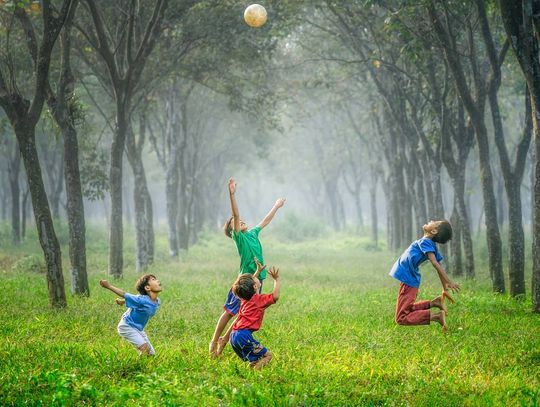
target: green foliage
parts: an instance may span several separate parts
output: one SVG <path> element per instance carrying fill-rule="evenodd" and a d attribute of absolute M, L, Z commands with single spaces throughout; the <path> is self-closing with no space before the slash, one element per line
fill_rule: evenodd
<path fill-rule="evenodd" d="M 46 267 L 42 256 L 35 254 L 31 254 L 20 259 L 16 261 L 13 265 L 11 269 L 13 272 L 20 273 L 26 272 L 33 273 L 46 273 Z"/>
<path fill-rule="evenodd" d="M 98 280 L 106 277 L 105 267 L 97 266 L 106 263 L 106 244 L 93 244 L 89 251 L 91 298 L 70 298 L 68 308 L 61 311 L 49 310 L 45 282 L 31 272 L 14 272 L 0 261 L 4 296 L 0 314 L 3 324 L 0 334 L 0 359 L 10 363 L 0 363 L 0 406 L 26 405 L 197 406 L 304 406 L 413 405 L 450 406 L 473 405 L 515 405 L 531 406 L 539 404 L 540 332 L 538 316 L 530 313 L 530 299 L 520 302 L 490 292 L 486 269 L 480 270 L 477 281 L 462 281 L 462 289 L 449 309 L 449 334 L 443 335 L 438 326 L 410 327 L 395 326 L 393 316 L 398 283 L 387 275 L 396 255 L 383 251 L 375 253 L 362 249 L 367 240 L 344 236 L 298 243 L 282 242 L 281 236 L 262 236 L 267 262 L 281 267 L 283 293 L 279 302 L 267 310 L 263 327 L 255 336 L 274 353 L 274 360 L 260 372 L 251 371 L 228 347 L 219 360 L 208 358 L 207 347 L 228 288 L 235 277 L 238 260 L 234 244 L 223 236 L 208 234 L 179 261 L 168 260 L 165 237 L 157 235 L 156 264 L 148 270 L 159 277 L 164 287 L 161 308 L 145 329 L 158 353 L 154 359 L 138 358 L 130 345 L 117 336 L 115 327 L 124 309 L 114 305 L 114 295 L 99 287 Z M 440 284 L 432 267 L 422 267 L 423 281 L 419 298 L 431 298 L 440 293 Z M 117 286 L 130 290 L 137 277 L 131 265 Z M 89 241 L 105 240 L 106 232 L 91 227 Z M 273 282 L 265 281 L 263 291 L 269 293 Z"/>
<path fill-rule="evenodd" d="M 323 221 L 308 216 L 304 216 L 292 211 L 287 211 L 284 216 L 277 219 L 273 222 L 271 233 L 277 236 L 280 240 L 295 241 L 303 241 L 321 237 L 328 231 L 328 228 Z"/>

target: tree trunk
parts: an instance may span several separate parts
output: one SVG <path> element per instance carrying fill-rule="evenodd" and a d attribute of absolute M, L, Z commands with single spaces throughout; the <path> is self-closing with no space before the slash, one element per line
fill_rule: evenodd
<path fill-rule="evenodd" d="M 65 170 L 64 174 L 65 180 L 67 200 L 67 215 L 69 227 L 69 249 L 71 269 L 71 290 L 72 294 L 88 296 L 90 293 L 87 274 L 86 253 L 86 240 L 85 235 L 86 231 L 83 198 L 79 168 L 78 149 L 78 143 L 76 131 L 71 125 L 61 131 L 64 138 L 64 156 Z"/>
<path fill-rule="evenodd" d="M 123 157 L 127 127 L 127 122 L 125 108 L 119 100 L 117 103 L 116 130 L 111 148 L 109 180 L 109 186 L 111 203 L 109 245 L 109 274 L 115 278 L 121 278 L 123 275 L 123 221 L 122 216 L 123 212 L 122 203 L 122 175 Z"/>
<path fill-rule="evenodd" d="M 175 107 L 175 93 L 176 88 L 172 87 L 167 100 L 167 120 L 166 139 L 170 147 L 169 159 L 167 163 L 166 172 L 166 202 L 168 230 L 169 256 L 174 257 L 178 257 L 178 234 L 176 225 L 178 213 L 178 194 L 179 172 L 179 157 L 178 140 L 177 113 Z"/>
<path fill-rule="evenodd" d="M 453 226 L 453 234 L 452 238 L 450 242 L 450 246 L 452 255 L 452 271 L 454 275 L 459 276 L 463 275 L 462 255 L 461 244 L 461 222 L 459 218 L 459 214 L 457 208 L 458 205 L 457 200 L 457 196 L 454 199 L 454 206 L 451 217 L 450 216 L 450 221 Z"/>
<path fill-rule="evenodd" d="M 23 197 L 21 211 L 21 238 L 24 240 L 26 236 L 26 224 L 27 218 L 28 202 L 29 192 L 30 192 L 28 188 L 27 187 L 24 193 L 23 192 Z"/>
<path fill-rule="evenodd" d="M 370 190 L 370 199 L 371 221 L 371 225 L 372 237 L 375 247 L 378 247 L 378 225 L 377 202 L 377 185 L 378 177 L 373 170 L 372 172 Z"/>
<path fill-rule="evenodd" d="M 12 242 L 14 245 L 19 244 L 21 240 L 20 217 L 20 187 L 19 180 L 21 157 L 17 147 L 17 149 L 14 153 L 14 156 L 10 159 L 8 168 L 11 197 L 11 208 Z"/>
<path fill-rule="evenodd" d="M 24 129 L 16 128 L 16 133 L 21 153 L 26 170 L 33 208 L 39 239 L 44 255 L 47 268 L 47 277 L 50 306 L 57 307 L 64 307 L 67 305 L 64 287 L 64 280 L 62 272 L 61 253 L 60 247 L 55 232 L 51 214 L 45 190 L 35 142 L 35 135 L 33 129 Z"/>

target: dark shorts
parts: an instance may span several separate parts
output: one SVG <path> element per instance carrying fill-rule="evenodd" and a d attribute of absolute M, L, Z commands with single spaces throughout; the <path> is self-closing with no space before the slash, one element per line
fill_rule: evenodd
<path fill-rule="evenodd" d="M 233 316 L 237 315 L 239 311 L 241 302 L 240 298 L 239 298 L 233 294 L 232 289 L 230 289 L 228 293 L 226 301 L 223 307 L 226 312 Z M 263 280 L 259 280 L 261 284 L 259 292 L 259 295 L 262 291 Z"/>
<path fill-rule="evenodd" d="M 247 329 L 243 330 L 233 330 L 230 337 L 230 343 L 234 351 L 241 359 L 252 363 L 255 362 L 267 354 L 267 348 L 261 345 L 252 335 L 252 331 Z"/>

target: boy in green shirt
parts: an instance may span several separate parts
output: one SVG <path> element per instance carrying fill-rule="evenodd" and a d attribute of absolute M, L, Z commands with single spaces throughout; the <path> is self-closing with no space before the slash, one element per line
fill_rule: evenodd
<path fill-rule="evenodd" d="M 235 180 L 231 178 L 228 184 L 232 216 L 224 225 L 224 231 L 227 236 L 233 239 L 236 244 L 238 252 L 240 256 L 240 267 L 239 274 L 249 273 L 254 274 L 257 270 L 255 259 L 264 265 L 262 248 L 259 238 L 259 232 L 270 223 L 278 209 L 284 205 L 285 199 L 281 198 L 276 201 L 273 207 L 265 217 L 256 227 L 249 229 L 245 223 L 240 218 L 238 209 L 235 198 L 236 185 Z M 227 335 L 220 337 L 231 318 L 238 313 L 240 306 L 240 299 L 229 290 L 226 302 L 224 305 L 224 310 L 217 323 L 213 337 L 209 345 L 209 351 L 211 355 L 216 356 L 220 355 L 224 347 L 228 341 Z M 258 277 L 261 282 L 261 289 L 263 280 L 266 278 L 266 270 L 263 270 Z"/>

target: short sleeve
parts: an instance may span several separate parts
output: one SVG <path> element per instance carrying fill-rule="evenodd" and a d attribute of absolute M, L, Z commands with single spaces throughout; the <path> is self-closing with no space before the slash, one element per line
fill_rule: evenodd
<path fill-rule="evenodd" d="M 250 233 L 254 234 L 257 238 L 258 237 L 260 230 L 261 232 L 261 227 L 257 225 L 257 226 L 251 229 L 250 228 Z"/>
<path fill-rule="evenodd" d="M 422 253 L 426 255 L 431 252 L 433 253 L 437 253 L 437 249 L 435 243 L 430 239 L 426 238 L 419 240 L 419 247 Z"/>
<path fill-rule="evenodd" d="M 125 299 L 125 303 L 126 307 L 131 308 L 137 307 L 143 303 L 141 296 L 125 293 L 124 297 Z"/>
<path fill-rule="evenodd" d="M 430 239 L 425 238 L 427 239 L 422 239 L 419 243 L 419 247 L 423 254 L 427 256 L 428 253 L 434 253 L 437 261 L 440 262 L 443 260 L 443 256 L 441 255 L 437 249 L 435 242 L 434 242 Z"/>
<path fill-rule="evenodd" d="M 258 303 L 259 307 L 263 308 L 267 308 L 269 306 L 276 303 L 275 302 L 273 295 L 274 294 L 261 294 L 260 296 L 259 294 Z"/>

